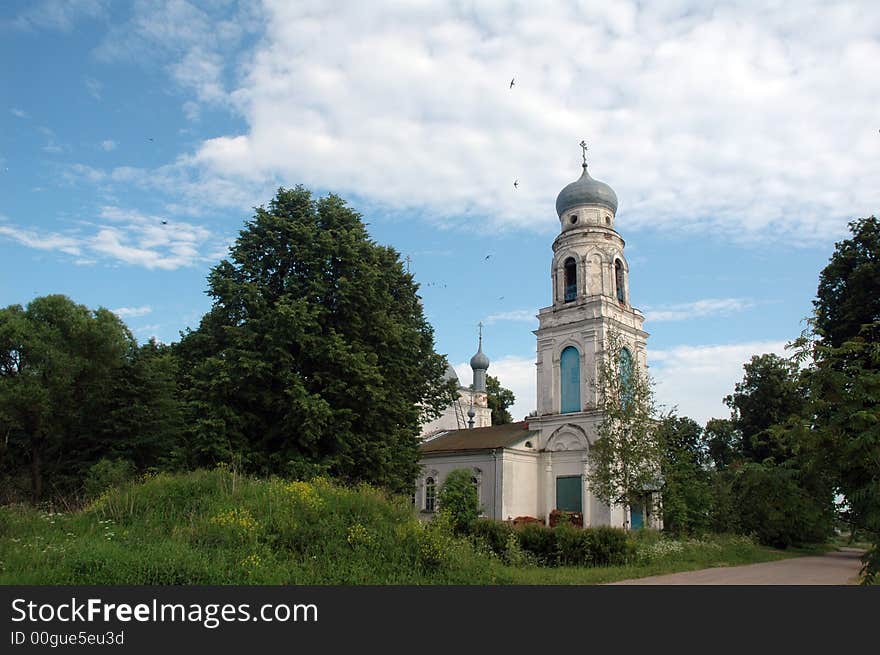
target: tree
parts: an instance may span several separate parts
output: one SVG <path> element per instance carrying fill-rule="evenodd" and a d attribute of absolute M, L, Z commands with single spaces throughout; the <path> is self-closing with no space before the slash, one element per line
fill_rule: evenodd
<path fill-rule="evenodd" d="M 851 237 L 837 243 L 829 263 L 821 272 L 810 328 L 793 344 L 802 362 L 813 362 L 804 373 L 812 420 L 811 431 L 815 436 L 814 467 L 829 471 L 846 502 L 848 519 L 853 530 L 864 530 L 874 545 L 865 558 L 865 582 L 875 581 L 880 573 L 880 427 L 880 222 L 873 216 L 849 222 Z"/>
<path fill-rule="evenodd" d="M 723 470 L 729 467 L 735 460 L 741 456 L 741 436 L 729 419 L 720 419 L 714 418 L 707 421 L 703 434 L 703 438 L 709 457 L 717 470 Z"/>
<path fill-rule="evenodd" d="M 280 190 L 267 207 L 258 207 L 231 249 L 230 256 L 212 269 L 207 282 L 213 305 L 196 330 L 185 333 L 177 349 L 181 361 L 180 378 L 186 393 L 190 422 L 188 452 L 192 464 L 206 464 L 236 456 L 252 471 L 290 475 L 324 471 L 351 481 L 369 481 L 401 491 L 410 490 L 418 472 L 419 419 L 438 415 L 446 398 L 445 359 L 434 351 L 433 331 L 424 316 L 413 277 L 405 271 L 397 252 L 370 240 L 359 215 L 335 194 L 315 200 L 304 187 Z"/>
<path fill-rule="evenodd" d="M 478 492 L 473 480 L 473 473 L 466 469 L 455 469 L 448 474 L 440 490 L 438 498 L 440 511 L 448 516 L 455 531 L 459 533 L 468 533 L 479 516 L 480 510 Z"/>
<path fill-rule="evenodd" d="M 845 341 L 859 336 L 863 325 L 880 322 L 880 221 L 873 216 L 849 222 L 851 237 L 835 244 L 835 250 L 828 264 L 820 274 L 816 300 L 814 300 L 816 333 L 822 339 L 823 345 L 835 348 L 842 346 Z"/>
<path fill-rule="evenodd" d="M 610 505 L 622 505 L 627 509 L 642 502 L 648 492 L 658 490 L 662 458 L 662 450 L 655 432 L 655 404 L 650 379 L 625 347 L 622 337 L 618 333 L 611 331 L 606 334 L 605 345 L 598 362 L 598 377 L 596 381 L 597 405 L 602 417 L 597 429 L 597 441 L 591 446 L 588 478 L 591 488 L 598 498 Z M 625 517 L 624 528 L 629 527 Z"/>
<path fill-rule="evenodd" d="M 104 400 L 112 394 L 114 375 L 122 365 L 126 353 L 134 342 L 128 328 L 111 312 L 103 308 L 92 311 L 62 295 L 52 295 L 33 299 L 25 309 L 16 304 L 0 310 L 0 413 L 6 422 L 5 431 L 10 436 L 8 457 L 13 456 L 20 462 L 26 458 L 30 469 L 32 501 L 39 502 L 43 497 L 47 475 L 52 476 L 53 490 L 62 491 L 69 487 L 69 478 L 81 481 L 84 470 L 98 459 L 102 444 L 95 424 Z"/>
<path fill-rule="evenodd" d="M 802 415 L 805 409 L 804 396 L 798 385 L 798 370 L 797 363 L 774 354 L 755 355 L 744 365 L 745 375 L 742 382 L 736 384 L 734 393 L 723 400 L 732 409 L 732 423 L 741 435 L 742 456 L 747 460 L 759 462 L 772 457 L 778 462 L 790 457 L 790 447 L 774 438 L 771 427 L 783 423 L 793 416 Z"/>
<path fill-rule="evenodd" d="M 661 467 L 663 483 L 662 489 L 664 529 L 674 533 L 698 533 L 706 531 L 709 527 L 713 506 L 711 488 L 711 475 L 706 465 L 708 459 L 703 439 L 703 430 L 692 418 L 667 415 L 658 423 L 655 434 L 662 449 L 662 462 Z"/>
<path fill-rule="evenodd" d="M 515 397 L 512 391 L 501 386 L 498 377 L 487 376 L 486 381 L 488 406 L 492 412 L 492 425 L 499 425 L 513 423 L 513 418 L 507 409 L 515 402 Z"/>

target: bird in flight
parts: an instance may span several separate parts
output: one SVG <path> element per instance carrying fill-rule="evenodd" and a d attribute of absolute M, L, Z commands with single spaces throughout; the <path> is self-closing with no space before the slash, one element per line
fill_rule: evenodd
<path fill-rule="evenodd" d="M 516 190 L 518 187 L 518 179 L 514 181 L 513 185 Z"/>
<path fill-rule="evenodd" d="M 154 142 L 154 140 L 155 139 L 151 138 L 146 139 L 150 142 Z"/>
<path fill-rule="evenodd" d="M 162 221 L 161 222 L 162 225 L 167 225 L 168 223 L 168 221 L 166 220 L 164 220 Z"/>
<path fill-rule="evenodd" d="M 509 88 L 512 89 L 515 84 L 515 78 L 512 78 L 510 82 Z"/>
<path fill-rule="evenodd" d="M 486 260 L 490 259 L 492 255 L 491 254 L 487 254 L 484 259 L 485 260 Z"/>

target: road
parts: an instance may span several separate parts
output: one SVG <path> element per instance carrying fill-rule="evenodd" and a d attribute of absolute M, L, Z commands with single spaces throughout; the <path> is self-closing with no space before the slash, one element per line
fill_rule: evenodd
<path fill-rule="evenodd" d="M 612 584 L 637 585 L 835 585 L 856 584 L 861 566 L 860 557 L 863 551 L 843 548 L 839 551 L 817 556 L 796 557 L 784 560 L 732 567 L 721 567 L 620 581 Z"/>

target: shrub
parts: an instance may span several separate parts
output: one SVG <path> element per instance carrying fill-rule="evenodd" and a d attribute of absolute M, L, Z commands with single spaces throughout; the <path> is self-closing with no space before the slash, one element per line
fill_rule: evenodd
<path fill-rule="evenodd" d="M 560 565 L 583 566 L 592 564 L 591 537 L 589 530 L 583 530 L 575 527 L 570 524 L 562 523 L 552 531 L 556 539 L 557 561 Z"/>
<path fill-rule="evenodd" d="M 118 486 L 128 481 L 134 477 L 135 471 L 133 464 L 129 460 L 119 459 L 112 460 L 103 458 L 90 467 L 86 475 L 84 483 L 84 489 L 87 499 L 96 499 L 109 488 Z"/>
<path fill-rule="evenodd" d="M 558 552 L 554 529 L 536 524 L 527 524 L 517 529 L 520 545 L 523 550 L 533 555 L 539 563 L 551 566 L 557 564 Z"/>
<path fill-rule="evenodd" d="M 621 529 L 608 526 L 599 526 L 586 530 L 589 547 L 589 560 L 593 566 L 625 564 L 632 556 L 634 549 L 627 537 L 627 533 Z"/>
<path fill-rule="evenodd" d="M 507 545 L 511 536 L 516 537 L 513 527 L 508 523 L 497 521 L 490 519 L 479 519 L 473 523 L 471 530 L 471 534 L 475 541 L 482 542 L 494 553 L 499 556 L 504 556 L 507 549 Z"/>
<path fill-rule="evenodd" d="M 441 488 L 438 496 L 440 511 L 449 516 L 454 532 L 461 534 L 469 532 L 471 527 L 478 518 L 480 511 L 477 489 L 472 482 L 472 473 L 466 469 L 456 469 L 447 476 Z"/>

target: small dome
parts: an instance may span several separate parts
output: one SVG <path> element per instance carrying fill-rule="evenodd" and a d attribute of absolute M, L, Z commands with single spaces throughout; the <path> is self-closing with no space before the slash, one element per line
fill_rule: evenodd
<path fill-rule="evenodd" d="M 603 182 L 593 179 L 589 174 L 584 163 L 582 175 L 578 180 L 567 185 L 559 194 L 556 201 L 556 208 L 558 216 L 562 217 L 565 212 L 576 206 L 586 204 L 597 204 L 606 206 L 616 213 L 618 204 L 618 200 L 616 194 L 610 186 Z"/>
<path fill-rule="evenodd" d="M 470 363 L 471 368 L 475 370 L 487 370 L 490 363 L 489 358 L 484 354 L 480 343 L 477 353 L 471 358 Z"/>

